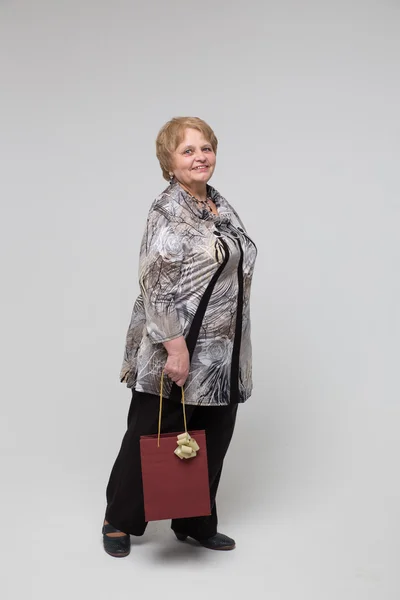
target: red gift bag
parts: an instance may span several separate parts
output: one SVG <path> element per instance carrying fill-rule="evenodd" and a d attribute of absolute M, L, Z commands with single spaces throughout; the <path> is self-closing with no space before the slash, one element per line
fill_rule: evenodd
<path fill-rule="evenodd" d="M 187 431 L 183 388 L 182 398 L 185 432 L 198 443 L 199 448 L 194 458 L 183 459 L 178 457 L 174 452 L 177 447 L 177 433 L 160 434 L 162 410 L 162 382 L 161 385 L 159 423 L 158 434 L 140 437 L 140 445 L 145 517 L 146 521 L 203 516 L 211 515 L 206 439 L 205 431 Z"/>

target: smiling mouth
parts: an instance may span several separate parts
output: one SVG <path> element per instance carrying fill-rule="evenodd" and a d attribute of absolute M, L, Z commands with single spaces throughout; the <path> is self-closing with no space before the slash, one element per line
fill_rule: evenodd
<path fill-rule="evenodd" d="M 196 167 L 191 170 L 205 170 L 209 168 L 208 165 L 202 165 L 197 167 Z"/>

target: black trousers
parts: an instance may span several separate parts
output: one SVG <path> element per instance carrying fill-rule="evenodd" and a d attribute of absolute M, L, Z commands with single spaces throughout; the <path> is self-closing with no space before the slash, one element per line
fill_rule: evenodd
<path fill-rule="evenodd" d="M 106 520 L 121 531 L 134 535 L 141 536 L 145 531 L 147 524 L 145 519 L 140 454 L 140 436 L 158 433 L 159 396 L 133 391 L 128 417 L 128 428 L 123 439 L 119 453 L 112 469 L 106 492 L 107 501 Z M 186 406 L 187 426 L 193 430 L 204 429 L 206 433 L 210 491 L 212 512 L 210 516 L 171 520 L 172 530 L 201 539 L 207 539 L 217 533 L 217 513 L 215 500 L 225 456 L 233 434 L 238 404 L 233 404 L 226 406 Z M 163 400 L 162 433 L 183 431 L 183 415 L 181 403 Z"/>

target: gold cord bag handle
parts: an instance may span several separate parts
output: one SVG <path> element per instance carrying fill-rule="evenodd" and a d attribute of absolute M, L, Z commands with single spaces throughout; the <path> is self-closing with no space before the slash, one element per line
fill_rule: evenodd
<path fill-rule="evenodd" d="M 197 451 L 200 449 L 197 443 L 189 434 L 187 430 L 187 425 L 184 389 L 182 385 L 182 400 L 183 410 L 184 426 L 185 432 L 177 436 L 177 447 L 174 452 L 180 459 L 186 459 L 193 458 L 197 455 Z M 159 419 L 158 422 L 158 431 L 157 446 L 160 446 L 161 423 L 162 417 L 163 389 L 164 375 L 163 371 L 161 375 L 160 390 Z"/>

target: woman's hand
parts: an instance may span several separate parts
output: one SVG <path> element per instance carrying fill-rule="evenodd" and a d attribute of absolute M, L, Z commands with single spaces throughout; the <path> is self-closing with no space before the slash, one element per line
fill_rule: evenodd
<path fill-rule="evenodd" d="M 189 373 L 189 367 L 190 363 L 189 358 L 189 353 L 183 336 L 163 343 L 168 353 L 168 357 L 164 369 L 164 373 L 174 382 L 179 386 L 182 387 L 186 381 Z"/>

